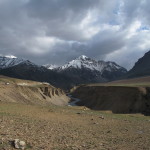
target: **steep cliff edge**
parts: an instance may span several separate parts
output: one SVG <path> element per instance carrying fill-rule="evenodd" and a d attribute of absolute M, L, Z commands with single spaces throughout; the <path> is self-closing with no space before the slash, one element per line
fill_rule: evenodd
<path fill-rule="evenodd" d="M 69 98 L 65 95 L 64 91 L 58 88 L 56 88 L 46 83 L 35 82 L 24 80 L 20 80 L 4 77 L 0 77 L 0 101 L 5 102 L 12 102 L 30 104 L 34 104 L 45 105 L 49 104 L 62 105 L 67 105 L 69 100 Z"/>
<path fill-rule="evenodd" d="M 113 112 L 114 113 L 142 113 L 146 115 L 150 115 L 150 87 L 132 87 L 114 86 L 80 86 L 71 90 L 71 94 L 75 97 L 80 99 L 82 101 L 78 102 L 79 105 L 83 105 L 92 109 L 99 110 L 109 110 Z"/>

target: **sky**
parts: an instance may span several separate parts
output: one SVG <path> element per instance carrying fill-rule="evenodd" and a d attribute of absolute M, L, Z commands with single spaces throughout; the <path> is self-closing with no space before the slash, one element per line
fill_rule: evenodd
<path fill-rule="evenodd" d="M 81 55 L 85 55 L 97 60 L 114 61 L 120 65 L 128 69 L 132 68 L 135 62 L 147 52 L 150 48 L 150 0 L 0 0 L 0 55 L 13 55 L 18 57 L 28 59 L 31 61 L 40 65 L 47 64 L 51 64 L 62 65 L 71 60 Z"/>

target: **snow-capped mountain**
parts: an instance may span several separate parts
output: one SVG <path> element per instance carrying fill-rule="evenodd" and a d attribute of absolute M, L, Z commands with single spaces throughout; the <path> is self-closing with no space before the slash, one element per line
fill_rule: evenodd
<path fill-rule="evenodd" d="M 101 75 L 104 71 L 108 71 L 111 72 L 120 70 L 125 73 L 128 71 L 124 68 L 120 66 L 114 62 L 107 61 L 109 62 L 101 61 L 97 61 L 90 58 L 84 55 L 81 55 L 81 56 L 60 67 L 54 68 L 56 70 L 61 71 L 73 68 L 76 69 L 88 69 L 92 71 L 97 71 L 101 73 Z"/>
<path fill-rule="evenodd" d="M 12 58 L 18 58 L 16 56 L 12 55 L 7 55 L 3 57 Z"/>
<path fill-rule="evenodd" d="M 119 77 L 125 74 L 128 71 L 122 67 L 113 62 L 97 61 L 83 55 L 71 61 L 65 65 L 58 67 L 54 65 L 39 66 L 27 60 L 15 57 L 16 56 L 0 56 L 0 74 L 12 77 L 23 79 L 32 80 L 36 81 L 47 82 L 57 87 L 63 88 L 67 89 L 79 84 L 95 83 L 104 82 L 117 79 Z"/>
<path fill-rule="evenodd" d="M 0 75 L 8 76 L 11 77 L 21 79 L 37 81 L 43 82 L 47 82 L 53 85 L 54 86 L 61 88 L 70 88 L 71 86 L 71 84 L 76 84 L 72 82 L 72 78 L 66 77 L 65 75 L 57 73 L 57 72 L 51 70 L 44 67 L 45 66 L 40 66 L 33 63 L 28 60 L 23 59 L 15 57 L 16 56 L 0 56 Z"/>
<path fill-rule="evenodd" d="M 124 68 L 120 66 L 114 62 L 109 62 L 111 61 L 106 62 L 101 60 L 102 61 L 97 61 L 88 57 L 84 55 L 82 55 L 77 58 L 62 66 L 58 67 L 46 67 L 52 70 L 67 76 L 67 77 L 76 78 L 76 80 L 80 81 L 80 83 L 101 82 L 107 81 L 114 80 L 123 75 L 128 71 Z"/>
<path fill-rule="evenodd" d="M 33 63 L 28 60 L 23 59 L 15 57 L 16 56 L 9 55 L 11 56 L 0 56 L 0 69 L 3 69 L 15 66 L 20 64 L 33 65 L 35 65 Z"/>
<path fill-rule="evenodd" d="M 46 68 L 52 70 L 56 68 L 58 68 L 58 66 L 57 65 L 49 64 L 45 64 L 47 65 L 42 65 Z"/>

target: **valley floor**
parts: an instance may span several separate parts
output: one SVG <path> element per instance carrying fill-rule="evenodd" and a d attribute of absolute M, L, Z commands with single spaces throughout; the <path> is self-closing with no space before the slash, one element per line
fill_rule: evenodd
<path fill-rule="evenodd" d="M 27 149 L 40 150 L 118 150 L 150 150 L 150 117 L 139 114 L 113 114 L 110 112 L 94 111 L 86 109 L 83 107 L 73 107 L 69 106 L 61 107 L 51 105 L 46 107 L 32 105 L 28 105 L 8 103 L 0 103 L 0 150 L 13 150 L 11 143 L 14 139 L 19 139 L 25 141 L 27 144 Z"/>

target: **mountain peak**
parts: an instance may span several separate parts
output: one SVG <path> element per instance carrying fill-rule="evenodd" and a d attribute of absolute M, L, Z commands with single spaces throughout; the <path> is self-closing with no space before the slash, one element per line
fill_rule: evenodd
<path fill-rule="evenodd" d="M 7 56 L 3 56 L 7 58 L 13 58 L 11 59 L 16 58 L 18 58 L 16 56 L 12 55 L 5 55 Z"/>
<path fill-rule="evenodd" d="M 79 56 L 77 59 L 81 59 L 85 60 L 89 58 L 88 57 L 84 55 Z"/>
<path fill-rule="evenodd" d="M 119 71 L 125 73 L 126 71 L 127 70 L 113 62 L 97 61 L 88 57 L 84 55 L 82 55 L 77 58 L 71 61 L 64 65 L 54 69 L 60 72 L 64 70 L 72 69 L 85 70 L 93 71 L 93 72 L 95 71 L 101 73 L 99 74 L 103 74 L 103 72 L 110 72 Z"/>
<path fill-rule="evenodd" d="M 31 65 L 33 66 L 36 65 L 28 60 L 20 58 L 16 58 L 18 57 L 11 55 L 7 55 L 5 56 L 0 56 L 0 69 L 3 69 L 15 66 L 21 64 Z"/>

